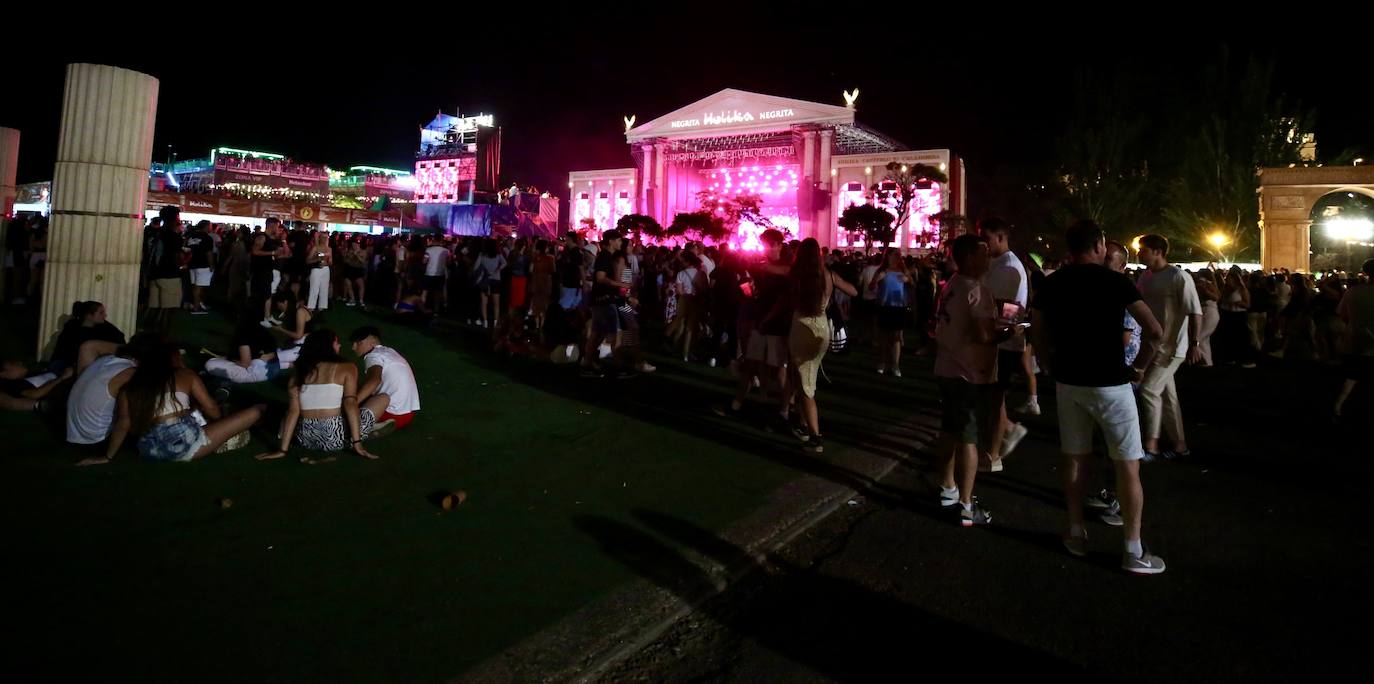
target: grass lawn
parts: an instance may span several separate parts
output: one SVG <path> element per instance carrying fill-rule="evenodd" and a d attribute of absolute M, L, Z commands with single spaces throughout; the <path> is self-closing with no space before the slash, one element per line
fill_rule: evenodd
<path fill-rule="evenodd" d="M 723 370 L 666 368 L 655 375 L 622 382 L 578 380 L 572 368 L 494 357 L 478 342 L 399 327 L 355 310 L 333 309 L 325 323 L 344 335 L 356 325 L 381 322 L 388 343 L 409 358 L 419 379 L 423 409 L 413 426 L 371 444 L 382 460 L 370 463 L 348 453 L 334 463 L 310 466 L 291 460 L 256 462 L 251 457 L 269 446 L 262 429 L 247 448 L 189 464 L 149 464 L 129 450 L 111 466 L 72 468 L 79 455 L 30 414 L 0 413 L 11 578 L 13 645 L 21 656 L 52 673 L 97 669 L 113 676 L 227 680 L 435 681 L 452 677 L 633 578 L 573 523 L 576 516 L 597 515 L 642 528 L 630 511 L 652 509 L 715 531 L 759 507 L 770 493 L 800 474 L 792 459 L 806 460 L 792 443 L 709 415 L 708 402 L 722 400 L 731 381 Z M 848 402 L 847 430 L 900 413 L 899 405 L 863 388 L 871 379 L 837 361 L 830 372 L 877 404 Z M 224 346 L 231 328 L 221 317 L 178 315 L 173 336 L 189 351 Z M 12 354 L 25 348 L 33 322 L 10 309 L 0 315 L 0 352 Z M 281 410 L 285 377 L 275 383 L 242 388 L 235 404 L 262 393 Z M 436 491 L 458 489 L 470 495 L 460 510 L 445 513 L 430 500 Z"/>

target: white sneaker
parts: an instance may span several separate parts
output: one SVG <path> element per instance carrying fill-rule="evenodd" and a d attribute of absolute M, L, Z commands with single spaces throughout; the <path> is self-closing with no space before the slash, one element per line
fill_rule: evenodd
<path fill-rule="evenodd" d="M 1004 458 L 1011 454 L 1028 433 L 1028 429 L 1018 424 L 1013 424 L 1007 431 L 1003 438 L 999 457 Z"/>
<path fill-rule="evenodd" d="M 940 505 L 943 507 L 951 507 L 959 504 L 959 492 L 957 488 L 946 489 L 941 486 L 940 497 Z"/>
<path fill-rule="evenodd" d="M 891 372 L 892 377 L 901 378 L 902 376 L 900 369 L 894 368 Z"/>
<path fill-rule="evenodd" d="M 885 368 L 881 366 L 877 368 L 877 374 L 880 375 L 884 375 L 886 374 L 886 370 Z"/>
<path fill-rule="evenodd" d="M 1027 415 L 1037 416 L 1041 416 L 1041 410 L 1037 400 L 1029 400 L 1016 411 Z"/>
<path fill-rule="evenodd" d="M 640 362 L 637 367 L 637 370 L 642 373 L 651 373 L 657 370 L 657 368 L 645 361 L 646 362 Z"/>

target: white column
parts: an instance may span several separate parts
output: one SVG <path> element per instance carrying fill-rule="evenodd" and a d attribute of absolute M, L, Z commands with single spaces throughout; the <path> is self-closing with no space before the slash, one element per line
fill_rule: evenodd
<path fill-rule="evenodd" d="M 640 144 L 643 160 L 641 174 L 637 190 L 638 208 L 638 213 L 650 216 L 654 215 L 653 207 L 649 204 L 649 189 L 653 183 L 652 174 L 653 170 L 652 161 L 652 146 L 647 144 Z"/>
<path fill-rule="evenodd" d="M 57 156 L 52 189 L 52 212 L 39 332 L 39 356 L 45 358 L 74 300 L 96 300 L 105 303 L 110 321 L 128 335 L 135 333 L 144 204 L 147 191 L 159 82 L 146 74 L 104 65 L 68 64 Z"/>
<path fill-rule="evenodd" d="M 20 132 L 15 129 L 0 127 L 0 303 L 6 302 L 5 291 L 5 274 L 3 268 L 8 220 L 17 194 L 16 177 Z"/>
<path fill-rule="evenodd" d="M 654 155 L 654 189 L 656 217 L 661 224 L 666 227 L 671 221 L 669 214 L 667 198 L 666 167 L 665 160 L 666 144 L 660 142 L 653 145 Z"/>
<path fill-rule="evenodd" d="M 818 189 L 825 190 L 828 198 L 824 206 L 818 207 L 819 211 L 817 215 L 817 238 L 822 247 L 834 248 L 836 244 L 834 207 L 835 203 L 834 188 L 834 178 L 831 174 L 831 159 L 834 130 L 827 128 L 820 131 L 820 149 L 819 168 L 815 171 L 818 182 Z"/>
<path fill-rule="evenodd" d="M 815 186 L 815 170 L 816 130 L 806 130 L 803 134 L 803 151 L 801 181 L 798 194 L 799 226 L 799 239 L 814 237 L 815 210 L 812 192 Z"/>

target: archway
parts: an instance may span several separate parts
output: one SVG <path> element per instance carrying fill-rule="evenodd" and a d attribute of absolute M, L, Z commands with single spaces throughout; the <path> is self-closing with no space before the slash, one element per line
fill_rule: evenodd
<path fill-rule="evenodd" d="M 1350 272 L 1357 271 L 1364 260 L 1374 256 L 1374 191 L 1352 187 L 1339 189 L 1323 196 L 1315 203 L 1310 213 L 1311 227 L 1311 269 L 1315 272 L 1340 269 Z"/>
<path fill-rule="evenodd" d="M 1374 166 L 1342 166 L 1336 167 L 1265 168 L 1260 170 L 1259 202 L 1261 237 L 1261 262 L 1264 269 L 1286 268 L 1291 271 L 1306 272 L 1311 271 L 1313 211 L 1324 196 L 1340 192 L 1374 197 Z"/>

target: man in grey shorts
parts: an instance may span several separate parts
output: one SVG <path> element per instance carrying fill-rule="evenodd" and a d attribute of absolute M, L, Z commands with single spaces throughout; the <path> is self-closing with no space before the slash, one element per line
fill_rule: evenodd
<path fill-rule="evenodd" d="M 1148 552 L 1140 539 L 1144 496 L 1139 477 L 1139 464 L 1143 454 L 1139 416 L 1131 384 L 1144 378 L 1164 332 L 1130 279 L 1103 266 L 1107 249 L 1103 232 L 1092 221 L 1081 221 L 1070 228 L 1065 236 L 1072 262 L 1050 275 L 1033 302 L 1033 347 L 1041 366 L 1056 382 L 1061 447 L 1065 460 L 1064 484 L 1069 514 L 1069 532 L 1064 538 L 1065 548 L 1076 557 L 1087 555 L 1087 535 L 1084 525 L 1085 489 L 1094 427 L 1100 428 L 1115 467 L 1125 541 L 1122 569 L 1137 574 L 1160 574 L 1166 569 L 1163 559 Z M 1122 311 L 1129 311 L 1142 327 L 1142 349 L 1133 366 L 1125 365 L 1122 353 Z"/>

